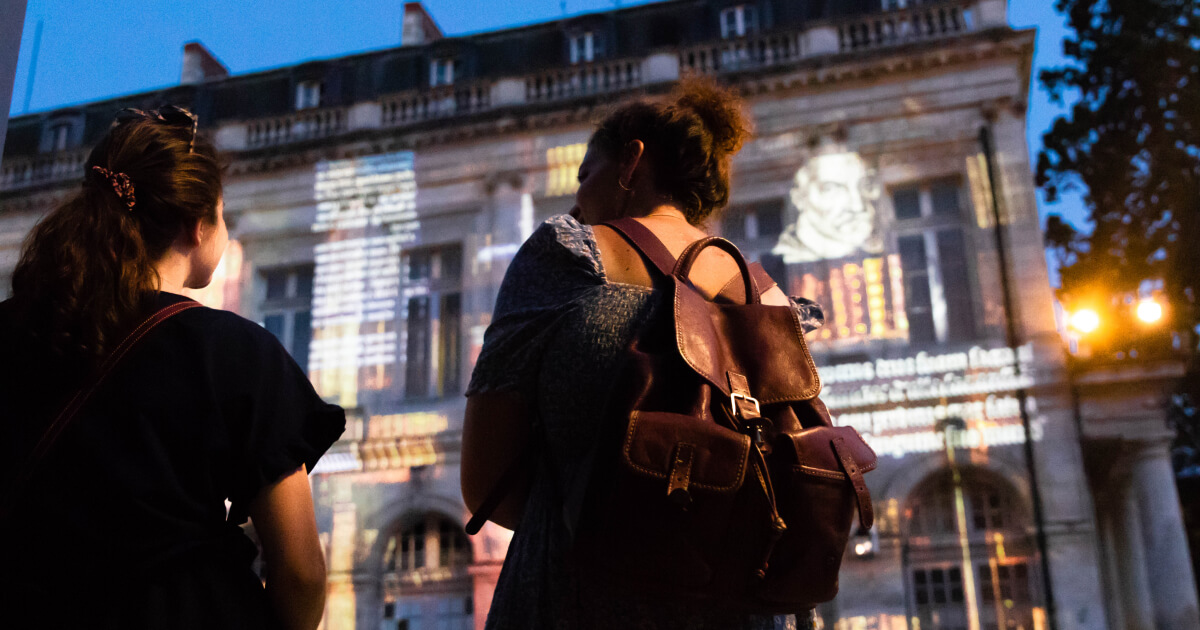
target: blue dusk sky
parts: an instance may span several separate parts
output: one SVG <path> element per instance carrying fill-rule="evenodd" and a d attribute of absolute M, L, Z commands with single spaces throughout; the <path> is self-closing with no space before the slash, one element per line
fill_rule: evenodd
<path fill-rule="evenodd" d="M 172 85 L 179 81 L 183 43 L 199 39 L 235 74 L 399 45 L 403 4 L 402 0 L 278 0 L 271 2 L 236 0 L 208 0 L 202 3 L 156 0 L 86 1 L 80 0 L 29 0 L 10 112 L 12 116 Z M 458 35 L 552 20 L 571 15 L 645 3 L 592 0 L 526 0 L 514 3 L 425 0 L 423 4 L 446 35 Z M 1053 105 L 1035 80 L 1039 70 L 1064 64 L 1060 44 L 1066 32 L 1062 16 L 1053 11 L 1052 0 L 1009 0 L 1009 19 L 1013 27 L 1039 29 L 1026 131 L 1032 163 L 1041 145 L 1041 136 L 1062 109 Z M 1040 214 L 1059 213 L 1080 227 L 1086 226 L 1086 215 L 1078 195 L 1047 205 L 1039 193 Z M 30 71 L 38 20 L 44 22 L 32 89 Z"/>

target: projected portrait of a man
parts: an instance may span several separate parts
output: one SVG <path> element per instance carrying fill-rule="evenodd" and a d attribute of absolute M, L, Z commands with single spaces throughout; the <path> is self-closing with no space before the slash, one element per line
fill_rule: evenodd
<path fill-rule="evenodd" d="M 879 197 L 879 188 L 866 165 L 857 153 L 844 152 L 816 156 L 806 162 L 796 173 L 793 187 L 790 192 L 791 210 L 789 222 L 772 252 L 783 257 L 788 264 L 845 257 L 859 251 L 876 253 L 881 249 L 875 230 L 875 205 Z"/>

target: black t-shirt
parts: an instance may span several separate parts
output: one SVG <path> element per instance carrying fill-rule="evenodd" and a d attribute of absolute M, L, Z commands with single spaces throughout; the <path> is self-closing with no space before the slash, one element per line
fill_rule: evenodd
<path fill-rule="evenodd" d="M 8 512 L 16 516 L 0 524 L 4 545 L 15 550 L 4 563 L 6 574 L 22 577 L 21 600 L 9 604 L 34 608 L 50 605 L 44 626 L 67 625 L 71 617 L 93 627 L 256 627 L 266 615 L 261 585 L 249 569 L 255 550 L 235 521 L 262 488 L 304 465 L 310 469 L 345 429 L 344 410 L 321 400 L 301 370 L 269 331 L 232 313 L 193 307 L 158 325 L 113 371 L 33 473 Z M 2 480 L 15 479 L 49 419 L 81 384 L 73 366 L 57 365 L 13 322 L 10 303 L 0 303 L 0 437 Z M 188 298 L 160 292 L 159 307 Z M 234 519 L 226 520 L 226 499 L 232 500 Z"/>

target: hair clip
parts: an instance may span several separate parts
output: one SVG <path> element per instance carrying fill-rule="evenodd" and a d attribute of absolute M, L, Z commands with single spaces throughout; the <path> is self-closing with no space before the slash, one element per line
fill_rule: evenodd
<path fill-rule="evenodd" d="M 96 165 L 91 169 L 105 177 L 119 198 L 127 205 L 129 210 L 132 211 L 135 205 L 135 197 L 134 186 L 127 174 L 120 172 L 114 172 L 100 166 Z"/>

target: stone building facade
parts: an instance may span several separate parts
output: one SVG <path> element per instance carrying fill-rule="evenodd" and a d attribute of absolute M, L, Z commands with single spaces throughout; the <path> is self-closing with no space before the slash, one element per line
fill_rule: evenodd
<path fill-rule="evenodd" d="M 1196 594 L 1166 449 L 1160 397 L 1178 375 L 1171 363 L 1151 373 L 1095 371 L 1070 382 L 1047 275 L 1024 131 L 1035 34 L 1008 27 L 1005 0 L 671 0 L 520 28 L 446 39 L 418 3 L 407 3 L 402 47 L 239 76 L 229 74 L 199 43 L 187 45 L 180 86 L 10 120 L 0 180 L 0 297 L 5 291 L 25 233 L 77 185 L 88 150 L 120 107 L 190 106 L 231 162 L 225 200 L 232 241 L 215 281 L 196 297 L 263 323 L 288 347 L 323 396 L 349 409 L 348 430 L 311 475 L 330 575 L 325 628 L 481 628 L 511 533 L 492 525 L 468 539 L 458 477 L 464 391 L 508 261 L 537 224 L 572 207 L 575 177 L 593 123 L 613 101 L 663 91 L 684 74 L 708 74 L 741 89 L 756 121 L 756 136 L 735 159 L 731 207 L 708 227 L 736 242 L 790 293 L 818 300 L 828 323 L 809 338 L 836 421 L 859 428 L 880 455 L 880 466 L 867 477 L 878 511 L 876 530 L 855 533 L 843 565 L 842 594 L 818 610 L 822 625 L 842 630 L 1198 628 Z M 1006 306 L 997 235 L 1006 255 L 1011 304 Z"/>

